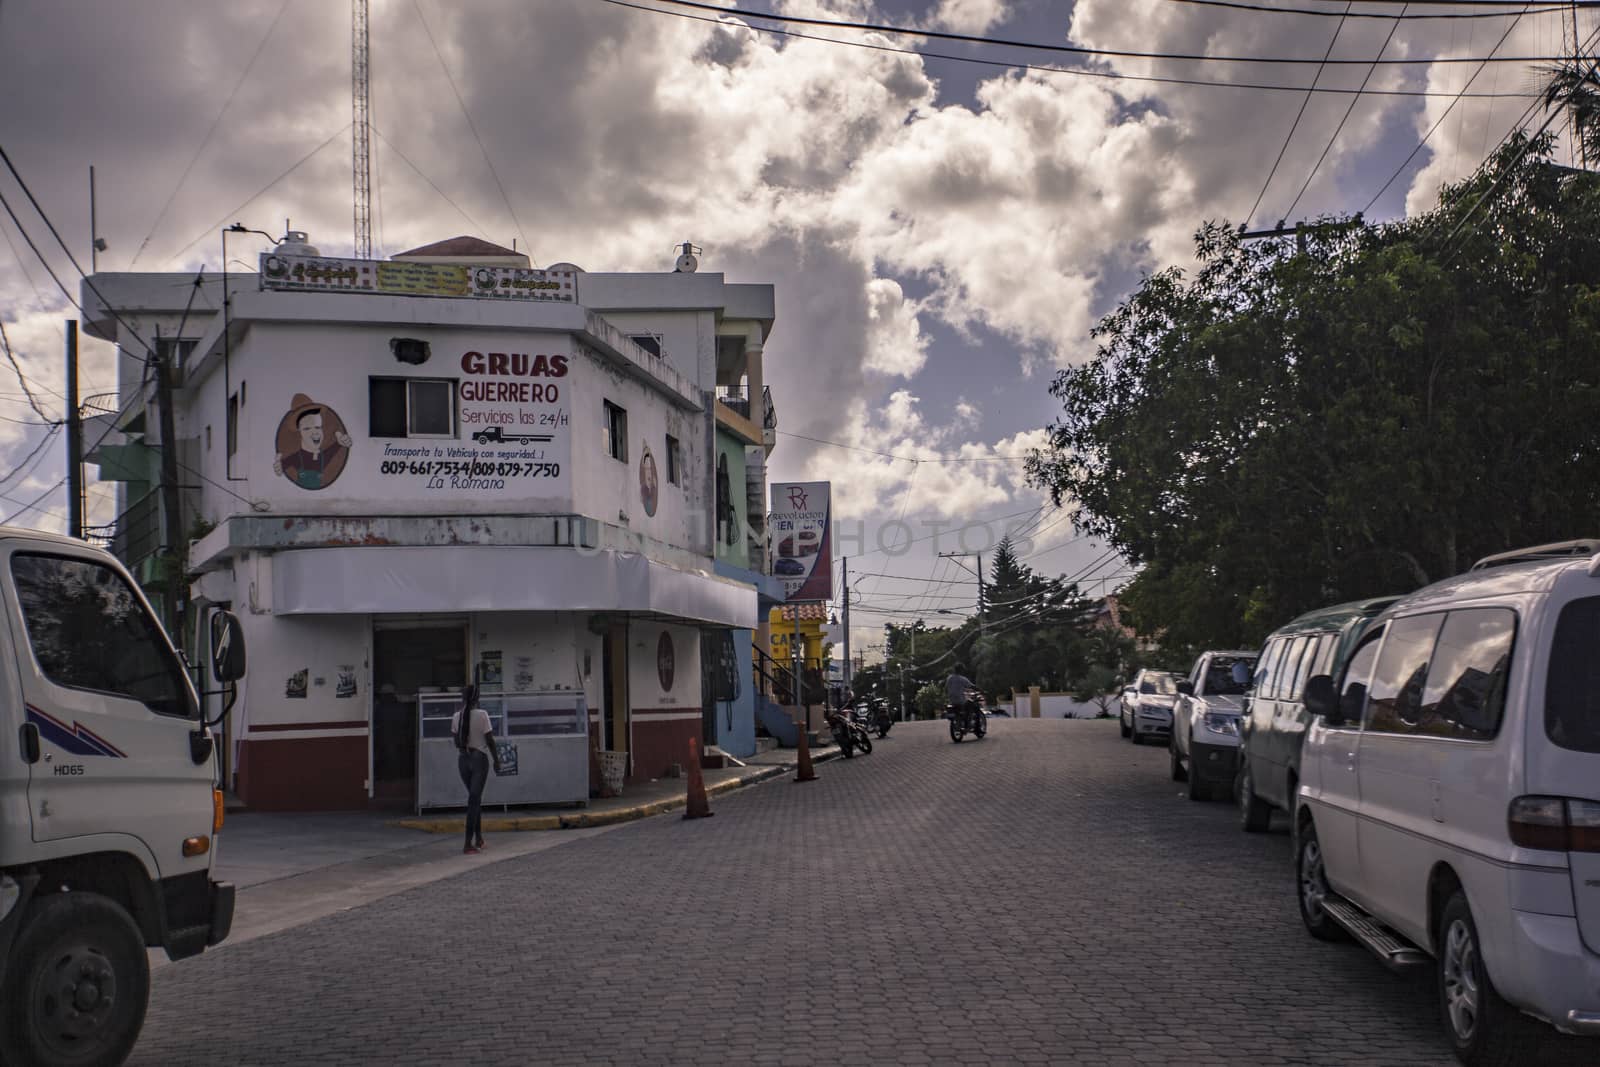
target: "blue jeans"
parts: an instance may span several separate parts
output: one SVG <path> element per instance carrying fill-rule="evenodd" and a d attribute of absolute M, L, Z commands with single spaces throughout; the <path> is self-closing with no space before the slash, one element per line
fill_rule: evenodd
<path fill-rule="evenodd" d="M 469 848 L 481 840 L 481 803 L 490 768 L 490 761 L 487 753 L 477 750 L 469 750 L 460 754 L 458 758 L 458 771 L 468 793 L 465 843 Z"/>

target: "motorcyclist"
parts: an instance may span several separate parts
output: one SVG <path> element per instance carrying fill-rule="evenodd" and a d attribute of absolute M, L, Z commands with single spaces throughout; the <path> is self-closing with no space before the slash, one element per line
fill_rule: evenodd
<path fill-rule="evenodd" d="M 964 716 L 977 710 L 971 695 L 977 690 L 977 685 L 965 675 L 965 666 L 958 662 L 952 668 L 952 672 L 946 681 L 947 699 L 952 708 Z"/>

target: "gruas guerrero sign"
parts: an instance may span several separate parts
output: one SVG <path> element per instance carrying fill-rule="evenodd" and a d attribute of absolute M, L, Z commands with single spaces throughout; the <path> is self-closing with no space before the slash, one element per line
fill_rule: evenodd
<path fill-rule="evenodd" d="M 771 530 L 775 575 L 783 581 L 787 601 L 827 601 L 832 599 L 830 495 L 831 482 L 809 482 L 805 483 L 776 483 L 771 486 L 772 513 Z"/>

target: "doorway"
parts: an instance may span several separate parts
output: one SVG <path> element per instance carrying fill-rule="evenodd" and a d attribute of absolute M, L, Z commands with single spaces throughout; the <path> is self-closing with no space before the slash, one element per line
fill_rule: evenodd
<path fill-rule="evenodd" d="M 608 629 L 603 647 L 602 660 L 602 705 L 600 746 L 607 751 L 627 751 L 629 734 L 627 709 L 628 701 L 627 637 L 628 633 L 626 624 L 613 624 Z"/>
<path fill-rule="evenodd" d="M 468 681 L 468 629 L 465 621 L 400 622 L 375 620 L 373 637 L 372 712 L 373 806 L 408 811 L 415 806 L 418 732 L 418 693 L 462 688 Z"/>

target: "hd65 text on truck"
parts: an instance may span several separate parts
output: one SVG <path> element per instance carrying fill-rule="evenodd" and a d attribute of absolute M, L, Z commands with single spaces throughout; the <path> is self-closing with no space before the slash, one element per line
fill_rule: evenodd
<path fill-rule="evenodd" d="M 233 917 L 234 887 L 211 879 L 211 865 L 223 810 L 212 726 L 179 654 L 128 573 L 113 557 L 78 540 L 0 527 L 0 1062 L 9 1066 L 119 1064 L 129 1055 L 143 1023 L 149 991 L 148 946 L 159 946 L 174 960 L 199 953 L 227 937 Z M 245 667 L 243 639 L 235 616 L 219 610 L 209 618 L 210 671 L 229 707 Z"/>

